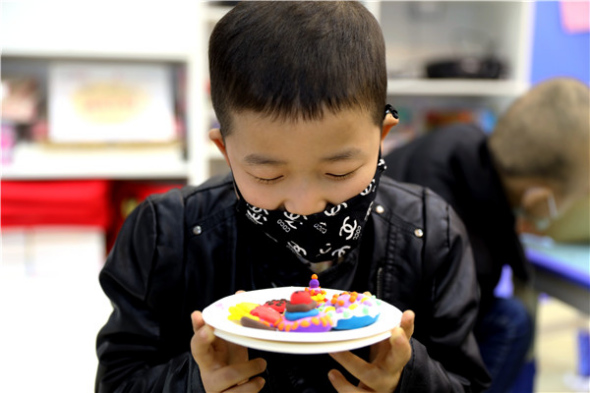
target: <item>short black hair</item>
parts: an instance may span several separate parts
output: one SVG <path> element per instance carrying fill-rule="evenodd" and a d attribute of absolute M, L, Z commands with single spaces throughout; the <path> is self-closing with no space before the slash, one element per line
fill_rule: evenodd
<path fill-rule="evenodd" d="M 358 109 L 369 114 L 377 125 L 382 125 L 387 91 L 387 77 L 383 34 L 377 20 L 361 3 L 354 1 L 278 1 L 274 2 L 242 1 L 223 17 L 214 28 L 209 43 L 209 66 L 211 85 L 211 99 L 224 136 L 231 132 L 231 114 L 249 110 L 278 119 L 295 121 L 321 119 L 325 110 L 335 113 L 345 109 Z"/>

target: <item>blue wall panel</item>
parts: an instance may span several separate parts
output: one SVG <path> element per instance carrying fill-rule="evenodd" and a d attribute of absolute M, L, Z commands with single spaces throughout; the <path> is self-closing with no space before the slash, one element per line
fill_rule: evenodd
<path fill-rule="evenodd" d="M 568 33 L 563 28 L 559 1 L 536 1 L 535 6 L 535 19 L 531 73 L 531 85 L 554 76 L 567 76 L 574 77 L 590 84 L 590 33 Z"/>

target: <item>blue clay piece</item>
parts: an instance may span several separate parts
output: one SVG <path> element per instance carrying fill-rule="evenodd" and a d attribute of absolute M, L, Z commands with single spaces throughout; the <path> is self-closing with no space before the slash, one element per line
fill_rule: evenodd
<path fill-rule="evenodd" d="M 291 312 L 285 311 L 284 315 L 285 319 L 289 320 L 290 321 L 294 321 L 303 318 L 316 316 L 320 313 L 318 309 L 312 309 L 312 310 L 304 312 Z"/>
<path fill-rule="evenodd" d="M 337 325 L 332 329 L 341 330 L 348 330 L 355 329 L 367 326 L 372 324 L 378 319 L 378 315 L 374 317 L 368 316 L 370 315 L 366 315 L 361 317 L 357 316 L 349 319 L 342 319 L 338 320 Z"/>

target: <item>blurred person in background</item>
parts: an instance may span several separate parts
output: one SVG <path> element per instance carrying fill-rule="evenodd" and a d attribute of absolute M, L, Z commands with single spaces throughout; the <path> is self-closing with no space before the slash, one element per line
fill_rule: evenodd
<path fill-rule="evenodd" d="M 444 198 L 456 211 L 465 224 L 472 246 L 481 293 L 481 307 L 474 331 L 484 361 L 492 377 L 492 385 L 488 392 L 510 392 L 527 360 L 534 334 L 534 318 L 521 300 L 515 297 L 500 297 L 495 294 L 504 266 L 508 265 L 512 271 L 516 289 L 530 280 L 531 270 L 519 238 L 522 229 L 542 234 L 550 228 L 553 235 L 563 234 L 560 240 L 588 240 L 588 230 L 572 230 L 567 228 L 586 226 L 588 215 L 580 217 L 584 223 L 573 224 L 571 208 L 588 211 L 590 110 L 588 86 L 577 80 L 566 78 L 555 78 L 539 84 L 514 102 L 502 116 L 489 136 L 476 126 L 465 124 L 452 125 L 428 133 L 390 152 L 385 158 L 387 165 L 386 174 L 396 180 L 426 186 Z M 525 385 L 532 387 L 532 370 Z"/>

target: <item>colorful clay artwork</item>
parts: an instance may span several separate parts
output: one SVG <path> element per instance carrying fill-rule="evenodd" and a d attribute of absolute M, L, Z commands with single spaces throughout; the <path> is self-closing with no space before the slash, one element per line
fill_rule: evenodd
<path fill-rule="evenodd" d="M 302 290 L 293 291 L 289 299 L 276 299 L 267 301 L 262 304 L 242 302 L 228 308 L 230 313 L 228 319 L 243 326 L 254 328 L 288 332 L 303 332 L 308 333 L 355 329 L 371 325 L 376 322 L 380 314 L 381 301 L 369 293 L 345 292 L 334 293 L 330 299 L 325 290 L 321 288 L 316 274 L 313 274 L 309 286 Z"/>

